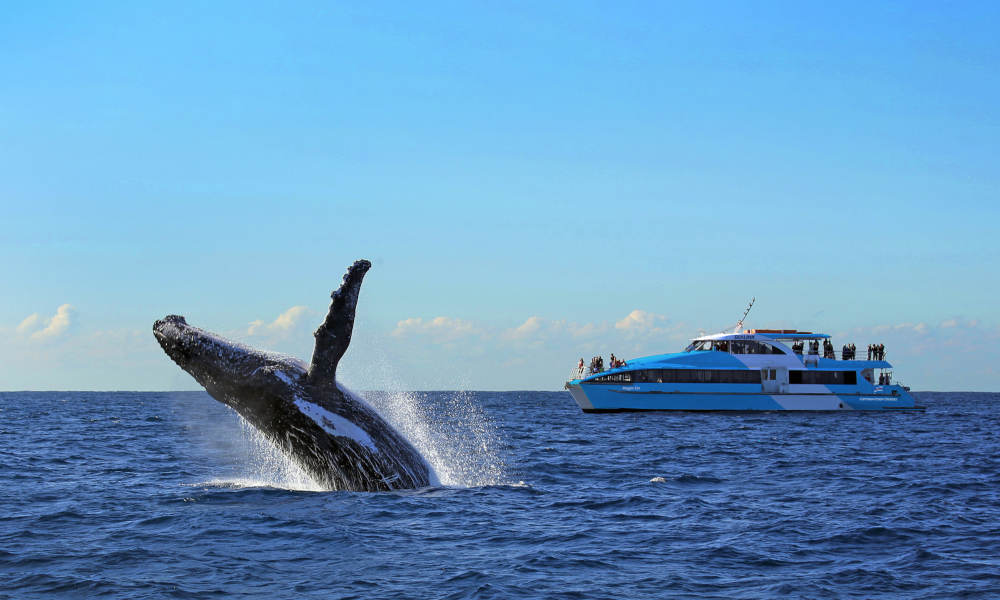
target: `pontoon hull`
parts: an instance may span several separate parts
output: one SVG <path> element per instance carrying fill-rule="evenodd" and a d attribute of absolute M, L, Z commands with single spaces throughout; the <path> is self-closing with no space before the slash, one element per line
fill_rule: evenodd
<path fill-rule="evenodd" d="M 635 385 L 608 385 L 582 383 L 577 380 L 566 383 L 566 388 L 584 412 L 656 411 L 815 411 L 921 409 L 907 391 L 899 386 L 885 386 L 881 392 L 873 394 L 844 393 L 772 394 L 753 392 L 730 393 L 709 390 L 694 392 L 658 390 Z"/>

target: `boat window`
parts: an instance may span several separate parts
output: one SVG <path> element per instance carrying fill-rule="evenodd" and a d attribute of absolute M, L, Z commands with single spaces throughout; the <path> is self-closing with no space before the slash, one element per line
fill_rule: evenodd
<path fill-rule="evenodd" d="M 857 385 L 857 371 L 819 371 L 793 370 L 789 372 L 789 384 L 837 385 Z"/>
<path fill-rule="evenodd" d="M 729 341 L 714 341 L 714 349 L 718 351 L 725 352 L 729 352 Z"/>
<path fill-rule="evenodd" d="M 646 369 L 628 372 L 607 374 L 589 381 L 593 383 L 697 383 L 726 383 L 761 384 L 761 371 L 736 369 L 727 370 L 689 369 Z"/>
<path fill-rule="evenodd" d="M 771 344 L 765 342 L 761 342 L 751 342 L 753 345 L 753 349 L 751 353 L 756 354 L 775 354 L 782 355 L 785 353 L 779 348 Z"/>
<path fill-rule="evenodd" d="M 751 340 L 749 341 L 735 341 L 729 342 L 732 354 L 775 354 L 782 355 L 785 353 L 775 346 L 765 342 Z"/>
<path fill-rule="evenodd" d="M 599 383 L 631 383 L 633 379 L 633 372 L 620 372 L 616 373 L 612 373 L 595 378 L 590 382 Z"/>
<path fill-rule="evenodd" d="M 712 343 L 709 339 L 695 342 L 689 347 L 689 351 L 712 351 Z"/>

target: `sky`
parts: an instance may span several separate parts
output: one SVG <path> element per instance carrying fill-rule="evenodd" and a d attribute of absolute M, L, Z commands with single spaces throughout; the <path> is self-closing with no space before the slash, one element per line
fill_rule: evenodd
<path fill-rule="evenodd" d="M 1000 391 L 1000 319 L 996 308 L 1000 282 L 1000 5 L 991 2 L 685 3 L 681 2 L 329 3 L 69 3 L 27 2 L 5 5 L 0 31 L 0 390 L 164 390 L 200 388 L 162 353 L 151 334 L 152 322 L 167 314 L 185 314 L 189 323 L 259 346 L 309 359 L 315 330 L 348 264 L 361 257 L 374 262 L 362 290 L 353 343 L 340 367 L 341 379 L 359 389 L 560 389 L 578 358 L 614 353 L 625 358 L 680 350 L 691 337 L 732 327 L 755 296 L 747 325 L 830 332 L 836 345 L 884 343 L 897 380 L 918 390 Z"/>

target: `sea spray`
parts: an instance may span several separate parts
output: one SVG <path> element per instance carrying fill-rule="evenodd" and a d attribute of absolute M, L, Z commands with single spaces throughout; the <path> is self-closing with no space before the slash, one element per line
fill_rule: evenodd
<path fill-rule="evenodd" d="M 390 357 L 377 346 L 369 347 L 363 368 L 348 369 L 345 379 L 350 379 L 354 390 L 380 390 L 361 392 L 361 396 L 417 449 L 431 467 L 440 485 L 459 487 L 472 487 L 512 484 L 508 471 L 506 444 L 502 428 L 484 411 L 474 392 L 462 391 L 466 387 L 461 380 L 451 380 L 460 390 L 433 393 L 409 391 L 412 387 L 397 372 Z"/>
<path fill-rule="evenodd" d="M 203 434 L 211 435 L 211 451 L 219 453 L 218 459 L 228 466 L 229 473 L 216 477 L 204 483 L 211 486 L 244 488 L 249 487 L 267 487 L 299 491 L 323 491 L 322 487 L 315 483 L 301 467 L 285 454 L 262 433 L 242 417 L 233 411 L 227 410 L 227 418 L 206 430 L 202 430 Z"/>
<path fill-rule="evenodd" d="M 269 440 L 266 436 L 241 416 L 236 415 L 240 425 L 242 454 L 245 459 L 240 465 L 243 471 L 241 480 L 249 486 L 262 486 L 302 491 L 320 491 L 324 489 L 313 481 L 303 469 Z"/>
<path fill-rule="evenodd" d="M 503 450 L 503 439 L 498 427 L 483 411 L 472 393 L 463 391 L 443 392 L 369 391 L 362 395 L 386 420 L 412 443 L 431 466 L 442 486 L 471 487 L 507 484 L 507 467 Z"/>

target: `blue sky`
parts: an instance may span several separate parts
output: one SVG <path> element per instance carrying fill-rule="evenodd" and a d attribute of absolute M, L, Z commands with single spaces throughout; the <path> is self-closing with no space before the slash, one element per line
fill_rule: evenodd
<path fill-rule="evenodd" d="M 840 343 L 886 342 L 900 380 L 918 389 L 997 391 L 1000 373 L 991 354 L 1000 341 L 998 207 L 1000 187 L 1000 10 L 995 3 L 772 3 L 498 3 L 218 4 L 26 3 L 7 7 L 0 21 L 0 332 L 0 389 L 193 389 L 197 385 L 162 354 L 149 331 L 154 318 L 183 313 L 191 323 L 308 359 L 313 330 L 348 263 L 362 256 L 375 262 L 362 293 L 354 344 L 341 368 L 344 379 L 360 388 L 558 389 L 575 359 L 599 353 L 632 356 L 678 349 L 688 337 L 734 324 L 751 296 L 758 297 L 749 324 L 827 330 Z"/>

